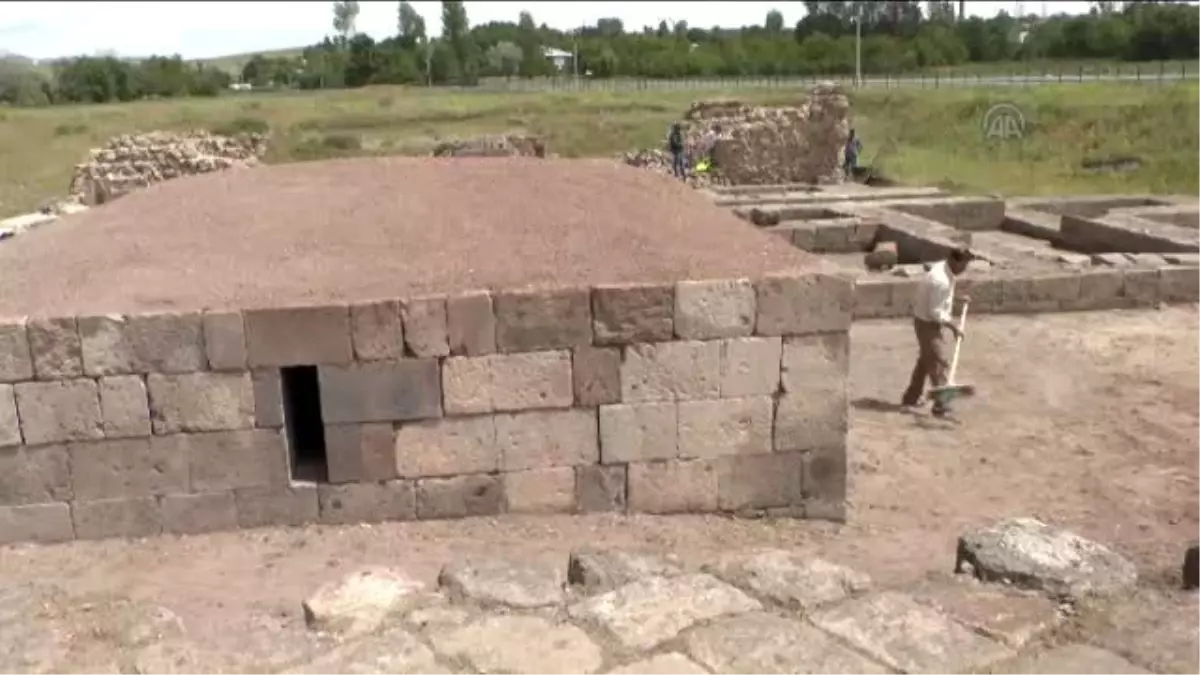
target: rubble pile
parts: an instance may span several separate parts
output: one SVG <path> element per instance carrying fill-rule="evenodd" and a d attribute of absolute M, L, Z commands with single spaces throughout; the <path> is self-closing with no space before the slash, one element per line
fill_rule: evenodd
<path fill-rule="evenodd" d="M 806 101 L 797 107 L 774 107 L 752 106 L 736 100 L 700 101 L 692 104 L 681 123 L 685 134 L 685 147 L 693 164 L 698 156 L 703 153 L 710 133 L 717 137 L 712 152 L 717 166 L 716 174 L 697 181 L 731 185 L 794 183 L 829 184 L 842 182 L 841 154 L 849 133 L 849 101 L 839 87 L 832 83 L 820 83 L 811 90 Z M 626 153 L 621 157 L 626 163 L 666 173 L 671 171 L 670 155 L 661 149 Z"/>
<path fill-rule="evenodd" d="M 547 156 L 545 143 L 541 138 L 529 135 L 509 134 L 507 135 L 493 135 L 461 140 L 452 140 L 439 143 L 432 152 L 432 156 L 439 157 L 501 157 L 518 156 L 543 158 Z"/>
<path fill-rule="evenodd" d="M 90 206 L 101 204 L 150 184 L 179 177 L 257 164 L 268 149 L 268 137 L 263 134 L 240 134 L 236 136 L 224 136 L 202 131 L 181 132 L 158 132 L 124 135 L 113 138 L 101 148 L 93 149 L 89 160 L 75 167 L 70 186 L 70 195 L 74 201 Z"/>

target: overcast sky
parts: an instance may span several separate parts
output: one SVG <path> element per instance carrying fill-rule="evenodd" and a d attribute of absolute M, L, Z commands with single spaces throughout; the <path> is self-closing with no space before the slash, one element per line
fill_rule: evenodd
<path fill-rule="evenodd" d="M 309 45 L 331 32 L 331 2 L 44 2 L 0 0 L 0 50 L 40 59 L 111 51 L 128 57 L 178 53 L 187 58 L 204 58 Z M 789 26 L 803 16 L 803 3 L 741 1 L 721 2 L 464 2 L 471 23 L 516 19 L 521 10 L 529 10 L 537 21 L 564 30 L 605 17 L 619 17 L 628 29 L 683 20 L 696 27 L 732 27 L 761 22 L 770 9 L 779 9 Z M 363 1 L 356 28 L 380 40 L 396 32 L 398 2 Z M 1057 12 L 1078 13 L 1088 11 L 1089 2 L 1023 2 L 1025 13 Z M 989 17 L 1003 9 L 1013 14 L 1018 2 L 967 1 L 967 14 Z M 440 2 L 412 2 L 424 17 L 432 35 L 440 31 Z"/>

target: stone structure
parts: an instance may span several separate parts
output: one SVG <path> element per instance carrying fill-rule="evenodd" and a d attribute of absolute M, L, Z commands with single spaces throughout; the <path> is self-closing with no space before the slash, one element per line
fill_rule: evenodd
<path fill-rule="evenodd" d="M 516 156 L 545 158 L 547 154 L 545 143 L 540 137 L 530 135 L 508 134 L 486 136 L 469 139 L 445 141 L 438 144 L 431 153 L 436 157 L 503 157 Z"/>
<path fill-rule="evenodd" d="M 232 137 L 200 131 L 182 133 L 160 132 L 117 136 L 101 147 L 92 150 L 89 160 L 76 166 L 71 181 L 69 193 L 72 198 L 88 206 L 101 204 L 148 185 L 179 177 L 256 164 L 266 152 L 269 140 L 262 134 L 243 134 Z"/>
<path fill-rule="evenodd" d="M 476 161 L 379 159 L 269 167 L 235 177 L 223 173 L 175 181 L 18 237 L 0 250 L 0 282 L 11 289 L 0 308 L 0 396 L 0 541 L 49 541 L 317 522 L 450 518 L 511 512 L 762 512 L 844 519 L 851 281 L 807 255 L 746 228 L 683 185 L 606 162 L 500 159 Z M 402 218 L 388 201 L 361 197 L 404 185 Z M 131 237 L 156 256 L 121 267 Z M 533 211 L 521 187 L 554 193 L 555 201 Z M 48 260 L 71 270 L 37 279 L 31 268 Z M 250 216 L 242 204 L 273 205 Z M 455 201 L 463 183 L 480 187 Z M 178 223 L 165 217 L 188 205 Z"/>
<path fill-rule="evenodd" d="M 822 83 L 813 88 L 804 102 L 795 107 L 772 107 L 752 106 L 733 100 L 695 102 L 682 120 L 687 151 L 693 157 L 704 150 L 705 138 L 710 131 L 720 130 L 713 154 L 719 168 L 715 175 L 702 177 L 697 182 L 706 184 L 711 181 L 726 185 L 758 185 L 784 183 L 832 184 L 842 182 L 841 160 L 843 148 L 848 137 L 848 100 L 836 84 Z M 625 162 L 670 174 L 670 155 L 660 149 L 625 153 Z"/>
<path fill-rule="evenodd" d="M 1200 237 L 1192 224 L 1200 210 L 1195 198 L 1145 195 L 1018 198 L 1006 201 L 996 197 L 950 195 L 933 188 L 842 186 L 825 189 L 802 185 L 714 187 L 707 194 L 719 205 L 731 208 L 736 215 L 808 252 L 832 256 L 855 276 L 855 318 L 908 317 L 921 265 L 943 258 L 952 247 L 968 245 L 978 258 L 958 285 L 962 292 L 970 295 L 972 312 L 1005 313 L 1121 309 L 1156 306 L 1159 302 L 1195 302 L 1200 299 Z M 875 251 L 897 259 L 898 265 L 872 265 Z"/>

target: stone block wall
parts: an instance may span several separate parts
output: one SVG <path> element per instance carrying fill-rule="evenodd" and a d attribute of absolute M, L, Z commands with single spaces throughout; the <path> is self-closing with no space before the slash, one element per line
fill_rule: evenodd
<path fill-rule="evenodd" d="M 317 307 L 0 320 L 0 543 L 151 535 L 273 525 L 446 518 L 514 512 L 769 512 L 833 519 L 845 518 L 848 346 L 853 298 L 851 281 L 836 274 L 813 273 L 761 278 L 466 294 Z M 325 450 L 325 479 L 306 483 L 293 473 L 301 416 L 288 404 L 286 368 L 315 366 Z"/>

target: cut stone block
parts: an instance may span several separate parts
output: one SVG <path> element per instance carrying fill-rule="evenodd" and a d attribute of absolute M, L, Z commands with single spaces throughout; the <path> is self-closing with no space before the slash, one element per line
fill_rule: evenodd
<path fill-rule="evenodd" d="M 319 521 L 325 524 L 352 524 L 366 522 L 401 521 L 412 520 L 416 517 L 416 498 L 414 488 L 410 481 L 397 480 L 384 483 L 354 483 L 339 485 L 318 485 Z"/>
<path fill-rule="evenodd" d="M 165 532 L 180 534 L 195 534 L 233 529 L 237 527 L 237 516 L 234 495 L 230 492 L 197 494 L 174 494 L 164 496 L 161 503 L 163 528 Z"/>
<path fill-rule="evenodd" d="M 8 384 L 0 384 L 0 448 L 10 446 L 20 445 L 22 441 L 19 418 L 17 413 L 14 390 L 13 386 Z"/>
<path fill-rule="evenodd" d="M 569 513 L 575 509 L 575 469 L 571 467 L 557 467 L 506 473 L 503 475 L 504 489 L 508 512 L 519 513 Z"/>
<path fill-rule="evenodd" d="M 0 545 L 22 542 L 54 543 L 72 540 L 75 536 L 70 507 L 67 503 L 47 503 L 16 506 L 0 506 Z"/>
<path fill-rule="evenodd" d="M 203 316 L 203 335 L 208 367 L 213 370 L 231 370 L 240 371 L 246 369 L 247 357 L 244 319 L 240 312 L 205 312 Z"/>
<path fill-rule="evenodd" d="M 403 324 L 399 301 L 386 300 L 375 302 L 351 305 L 349 309 L 351 340 L 355 358 L 360 361 L 397 360 L 405 357 L 405 344 Z"/>
<path fill-rule="evenodd" d="M 853 301 L 853 281 L 849 278 L 831 274 L 808 274 L 795 277 L 769 277 L 756 283 L 757 309 L 756 334 L 766 336 L 797 335 L 848 330 L 852 319 Z"/>
<path fill-rule="evenodd" d="M 416 357 L 432 357 L 445 356 L 450 354 L 446 304 L 446 299 L 439 297 L 408 299 L 400 304 L 400 310 L 403 319 L 405 344 Z"/>
<path fill-rule="evenodd" d="M 721 343 L 717 341 L 677 341 L 649 344 L 637 344 L 627 347 L 621 369 L 622 402 L 629 403 L 717 398 L 720 393 L 721 365 Z"/>
<path fill-rule="evenodd" d="M 344 578 L 325 584 L 303 603 L 305 622 L 310 629 L 333 633 L 348 637 L 371 633 L 383 625 L 392 614 L 397 614 L 416 603 L 426 585 L 393 570 L 377 566 L 367 566 L 355 570 Z"/>
<path fill-rule="evenodd" d="M 851 600 L 814 614 L 809 618 L 815 626 L 847 642 L 865 654 L 893 669 L 903 672 L 976 672 L 1013 656 L 1014 652 L 1000 644 L 975 633 L 934 609 L 919 604 L 909 596 L 893 592 L 884 592 L 877 595 Z"/>
<path fill-rule="evenodd" d="M 595 596 L 568 607 L 568 614 L 574 619 L 594 624 L 608 632 L 624 648 L 630 650 L 649 650 L 676 637 L 680 632 L 696 624 L 725 616 L 761 610 L 760 604 L 740 591 L 706 574 L 691 574 L 674 577 L 652 577 L 629 584 L 619 589 Z"/>
<path fill-rule="evenodd" d="M 147 376 L 152 426 L 155 434 L 246 429 L 254 427 L 254 392 L 249 373 L 196 373 L 177 375 L 162 375 L 153 373 Z"/>
<path fill-rule="evenodd" d="M 865 592 L 872 584 L 867 575 L 804 553 L 780 550 L 763 550 L 731 553 L 722 556 L 713 564 L 705 567 L 705 571 L 748 592 L 756 597 L 792 610 L 810 611 L 820 606 L 842 601 Z"/>
<path fill-rule="evenodd" d="M 414 420 L 440 417 L 442 395 L 439 369 L 436 359 L 406 359 L 401 361 L 360 363 L 344 366 L 323 366 L 319 367 L 322 419 L 326 424 L 336 424 Z"/>
<path fill-rule="evenodd" d="M 686 657 L 676 652 L 669 652 L 631 663 L 607 672 L 611 675 L 705 675 L 709 672 Z"/>
<path fill-rule="evenodd" d="M 148 439 L 122 439 L 69 445 L 72 490 L 76 499 L 89 500 L 130 497 L 148 497 L 174 493 L 185 493 L 189 491 L 189 477 L 188 456 L 173 445 L 153 443 Z"/>
<path fill-rule="evenodd" d="M 848 474 L 846 442 L 844 438 L 840 442 L 815 448 L 804 453 L 803 480 L 804 505 L 806 517 L 813 519 L 824 519 L 839 522 L 845 522 Z"/>
<path fill-rule="evenodd" d="M 1156 305 L 1160 301 L 1161 281 L 1160 270 L 1152 269 L 1126 269 L 1123 274 L 1124 282 L 1122 294 L 1131 305 L 1137 307 L 1148 307 Z"/>
<path fill-rule="evenodd" d="M 1022 649 L 1060 626 L 1065 621 L 1057 603 L 1044 595 L 1000 586 L 985 586 L 975 581 L 960 577 L 956 579 L 933 580 L 921 585 L 914 595 L 918 601 L 934 606 L 978 633 L 999 641 L 1014 649 Z"/>
<path fill-rule="evenodd" d="M 572 370 L 575 401 L 575 405 L 588 407 L 620 402 L 621 393 L 620 377 L 621 359 L 620 352 L 615 348 L 578 347 L 573 350 Z"/>
<path fill-rule="evenodd" d="M 625 465 L 604 466 L 594 465 L 575 467 L 576 491 L 576 503 L 579 511 L 585 513 L 623 511 L 626 505 L 627 469 Z"/>
<path fill-rule="evenodd" d="M 445 411 L 446 415 L 462 415 L 495 412 L 505 412 L 544 408 L 569 408 L 574 401 L 570 352 L 554 351 L 468 357 L 452 357 L 445 360 L 442 373 Z"/>
<path fill-rule="evenodd" d="M 520 563 L 497 559 L 480 559 L 450 564 L 441 570 L 438 579 L 439 586 L 451 597 L 487 606 L 500 606 L 518 609 L 532 609 L 556 606 L 563 602 L 564 594 L 565 572 L 561 565 L 542 563 Z"/>
<path fill-rule="evenodd" d="M 1085 644 L 1069 644 L 1042 651 L 1036 651 L 1023 656 L 992 671 L 999 673 L 1025 673 L 1033 675 L 1086 674 L 1097 675 L 1142 675 L 1150 672 L 1107 650 Z"/>
<path fill-rule="evenodd" d="M 431 637 L 431 642 L 437 651 L 453 659 L 465 661 L 475 672 L 490 673 L 592 673 L 603 664 L 603 652 L 580 628 L 567 624 L 558 624 L 539 616 L 523 616 L 501 615 L 487 616 L 466 625 L 443 632 L 435 632 Z"/>
<path fill-rule="evenodd" d="M 70 508 L 76 539 L 128 538 L 154 536 L 162 533 L 162 515 L 157 499 L 153 497 L 109 499 L 91 501 L 75 501 Z"/>
<path fill-rule="evenodd" d="M 679 431 L 678 435 L 679 457 L 711 459 L 728 455 L 749 455 L 770 453 L 772 449 L 772 419 L 774 403 L 770 396 L 693 401 L 683 401 L 678 404 Z"/>
<path fill-rule="evenodd" d="M 722 343 L 723 351 L 721 361 L 720 396 L 730 398 L 762 395 L 774 395 L 780 389 L 780 372 L 782 345 L 780 337 L 772 338 L 743 338 L 727 340 Z"/>
<path fill-rule="evenodd" d="M 1174 267 L 1167 269 L 1163 269 L 1159 271 L 1160 289 L 1160 299 L 1165 302 L 1197 302 L 1200 298 L 1200 270 L 1194 267 Z"/>
<path fill-rule="evenodd" d="M 788 338 L 784 340 L 781 377 L 784 394 L 779 400 L 776 409 L 774 442 L 776 451 L 796 451 L 838 446 L 844 444 L 848 428 L 848 405 L 849 337 L 844 332 Z"/>
<path fill-rule="evenodd" d="M 476 356 L 494 353 L 496 349 L 496 323 L 491 295 L 483 290 L 448 298 L 447 303 L 447 313 L 448 335 L 450 353 L 455 355 Z"/>
<path fill-rule="evenodd" d="M 234 491 L 239 526 L 245 528 L 288 526 L 297 526 L 317 521 L 319 513 L 317 490 L 314 485 L 295 485 L 290 487 L 274 488 L 245 488 Z"/>
<path fill-rule="evenodd" d="M 25 443 L 33 445 L 78 440 L 98 439 L 103 437 L 103 431 L 98 389 L 96 381 L 85 379 L 44 382 L 25 382 L 14 385 L 15 400 Z"/>
<path fill-rule="evenodd" d="M 48 318 L 30 319 L 27 328 L 34 369 L 37 379 L 45 380 L 70 379 L 80 377 L 84 374 L 83 369 L 82 347 L 76 318 Z"/>
<path fill-rule="evenodd" d="M 605 464 L 610 464 L 660 459 L 673 459 L 679 456 L 679 429 L 678 406 L 674 403 L 646 403 L 642 404 L 622 404 L 601 406 L 599 412 L 600 460 Z"/>
<path fill-rule="evenodd" d="M 774 447 L 777 452 L 809 450 L 838 446 L 844 444 L 848 429 L 848 398 L 843 392 L 831 392 L 825 395 L 815 394 L 806 397 L 796 394 L 786 394 L 779 398 L 775 412 Z"/>
<path fill-rule="evenodd" d="M 454 672 L 439 663 L 433 651 L 422 642 L 420 638 L 407 632 L 403 627 L 387 626 L 367 639 L 346 641 L 300 666 L 293 667 L 283 672 L 292 675 L 324 675 L 330 673 L 354 673 L 358 672 L 446 674 Z M 142 669 L 140 672 L 158 672 L 162 668 Z"/>
<path fill-rule="evenodd" d="M 336 483 L 384 481 L 396 478 L 395 447 L 395 437 L 392 425 L 387 423 L 331 425 L 325 427 L 326 458 L 329 482 Z"/>
<path fill-rule="evenodd" d="M 960 571 L 966 563 L 971 565 L 976 576 L 984 580 L 1009 582 L 1021 587 L 1045 591 L 1053 595 L 1074 597 L 1114 595 L 1132 588 L 1137 583 L 1137 571 L 1133 563 L 1105 546 L 1031 518 L 1015 518 L 966 534 L 959 538 L 955 569 Z"/>
<path fill-rule="evenodd" d="M 252 371 L 252 382 L 255 417 L 255 426 L 259 428 L 282 428 L 284 424 L 283 397 L 280 371 L 276 369 L 264 369 Z"/>
<path fill-rule="evenodd" d="M 675 298 L 675 332 L 681 339 L 710 339 L 748 336 L 754 332 L 755 316 L 755 290 L 748 279 L 732 280 L 681 281 L 676 285 Z"/>
<path fill-rule="evenodd" d="M 630 464 L 628 471 L 628 505 L 632 511 L 658 514 L 714 511 L 717 507 L 717 473 L 709 462 L 701 460 L 671 460 Z"/>
<path fill-rule="evenodd" d="M 1080 290 L 1078 299 L 1073 303 L 1064 304 L 1063 309 L 1070 310 L 1096 310 L 1116 308 L 1121 307 L 1124 303 L 1123 292 L 1124 280 L 1123 275 L 1119 270 L 1111 269 L 1092 269 L 1080 274 Z"/>
<path fill-rule="evenodd" d="M 338 364 L 349 363 L 353 358 L 349 311 L 346 307 L 332 306 L 326 307 L 266 309 L 246 312 L 245 316 L 248 362 L 251 367 Z"/>
<path fill-rule="evenodd" d="M 494 300 L 496 319 L 496 339 L 498 350 L 505 353 L 549 350 L 590 345 L 593 337 L 590 294 L 587 289 L 554 289 L 505 292 L 497 295 Z"/>
<path fill-rule="evenodd" d="M 427 478 L 416 481 L 416 516 L 420 519 L 441 519 L 496 515 L 502 512 L 505 502 L 504 485 L 498 476 L 485 474 L 451 476 L 447 478 Z"/>
<path fill-rule="evenodd" d="M 803 502 L 803 481 L 804 453 L 789 452 L 725 457 L 716 463 L 718 480 L 718 509 L 725 511 L 735 511 L 793 506 Z"/>
<path fill-rule="evenodd" d="M 596 344 L 627 344 L 637 342 L 651 342 L 671 340 L 674 333 L 675 289 L 669 285 L 649 285 L 630 284 L 620 285 L 596 286 L 592 292 L 593 324 Z"/>
<path fill-rule="evenodd" d="M 118 346 L 115 354 L 111 356 L 117 369 L 113 372 L 94 372 L 87 367 L 88 356 L 94 352 L 88 349 L 89 333 L 80 324 L 85 360 L 85 370 L 97 375 L 128 373 L 188 373 L 204 370 L 207 364 L 204 348 L 202 317 L 199 313 L 159 313 L 132 315 L 124 318 L 123 322 L 113 324 L 113 328 L 119 331 Z M 126 363 L 118 364 L 114 361 L 123 357 Z"/>
<path fill-rule="evenodd" d="M 34 375 L 34 371 L 25 319 L 0 319 L 0 382 L 9 383 L 32 379 Z"/>
<path fill-rule="evenodd" d="M 749 613 L 722 619 L 689 632 L 685 640 L 687 651 L 696 661 L 718 673 L 777 673 L 782 674 L 805 673 L 890 673 L 886 667 L 861 655 L 817 629 L 799 620 L 760 613 Z"/>
<path fill-rule="evenodd" d="M 569 556 L 567 580 L 575 589 L 590 595 L 612 591 L 631 583 L 651 577 L 679 576 L 685 572 L 676 561 L 652 555 L 613 549 L 615 550 L 587 550 L 573 551 Z"/>
<path fill-rule="evenodd" d="M 495 415 L 496 436 L 501 456 L 501 470 L 506 471 L 520 471 L 537 468 L 566 467 L 598 463 L 600 455 L 598 444 L 597 417 L 594 409 L 572 409 Z"/>
<path fill-rule="evenodd" d="M 494 472 L 500 467 L 500 450 L 497 443 L 495 420 L 490 416 L 455 418 L 404 424 L 397 429 L 395 441 L 397 475 L 408 478 Z"/>
<path fill-rule="evenodd" d="M 281 488 L 288 483 L 288 464 L 287 451 L 282 433 L 272 430 L 246 430 L 199 434 L 184 434 L 152 438 L 151 444 L 164 448 L 163 452 L 185 457 L 188 461 L 192 490 L 199 492 L 218 492 L 232 489 L 266 487 Z"/>
<path fill-rule="evenodd" d="M 25 447 L 19 446 L 0 449 L 0 505 L 20 505 L 69 501 L 72 497 L 68 452 L 61 444 L 37 447 Z"/>
<path fill-rule="evenodd" d="M 99 378 L 99 391 L 104 435 L 108 438 L 138 437 L 151 436 L 151 423 L 147 388 L 140 375 L 124 375 Z"/>

